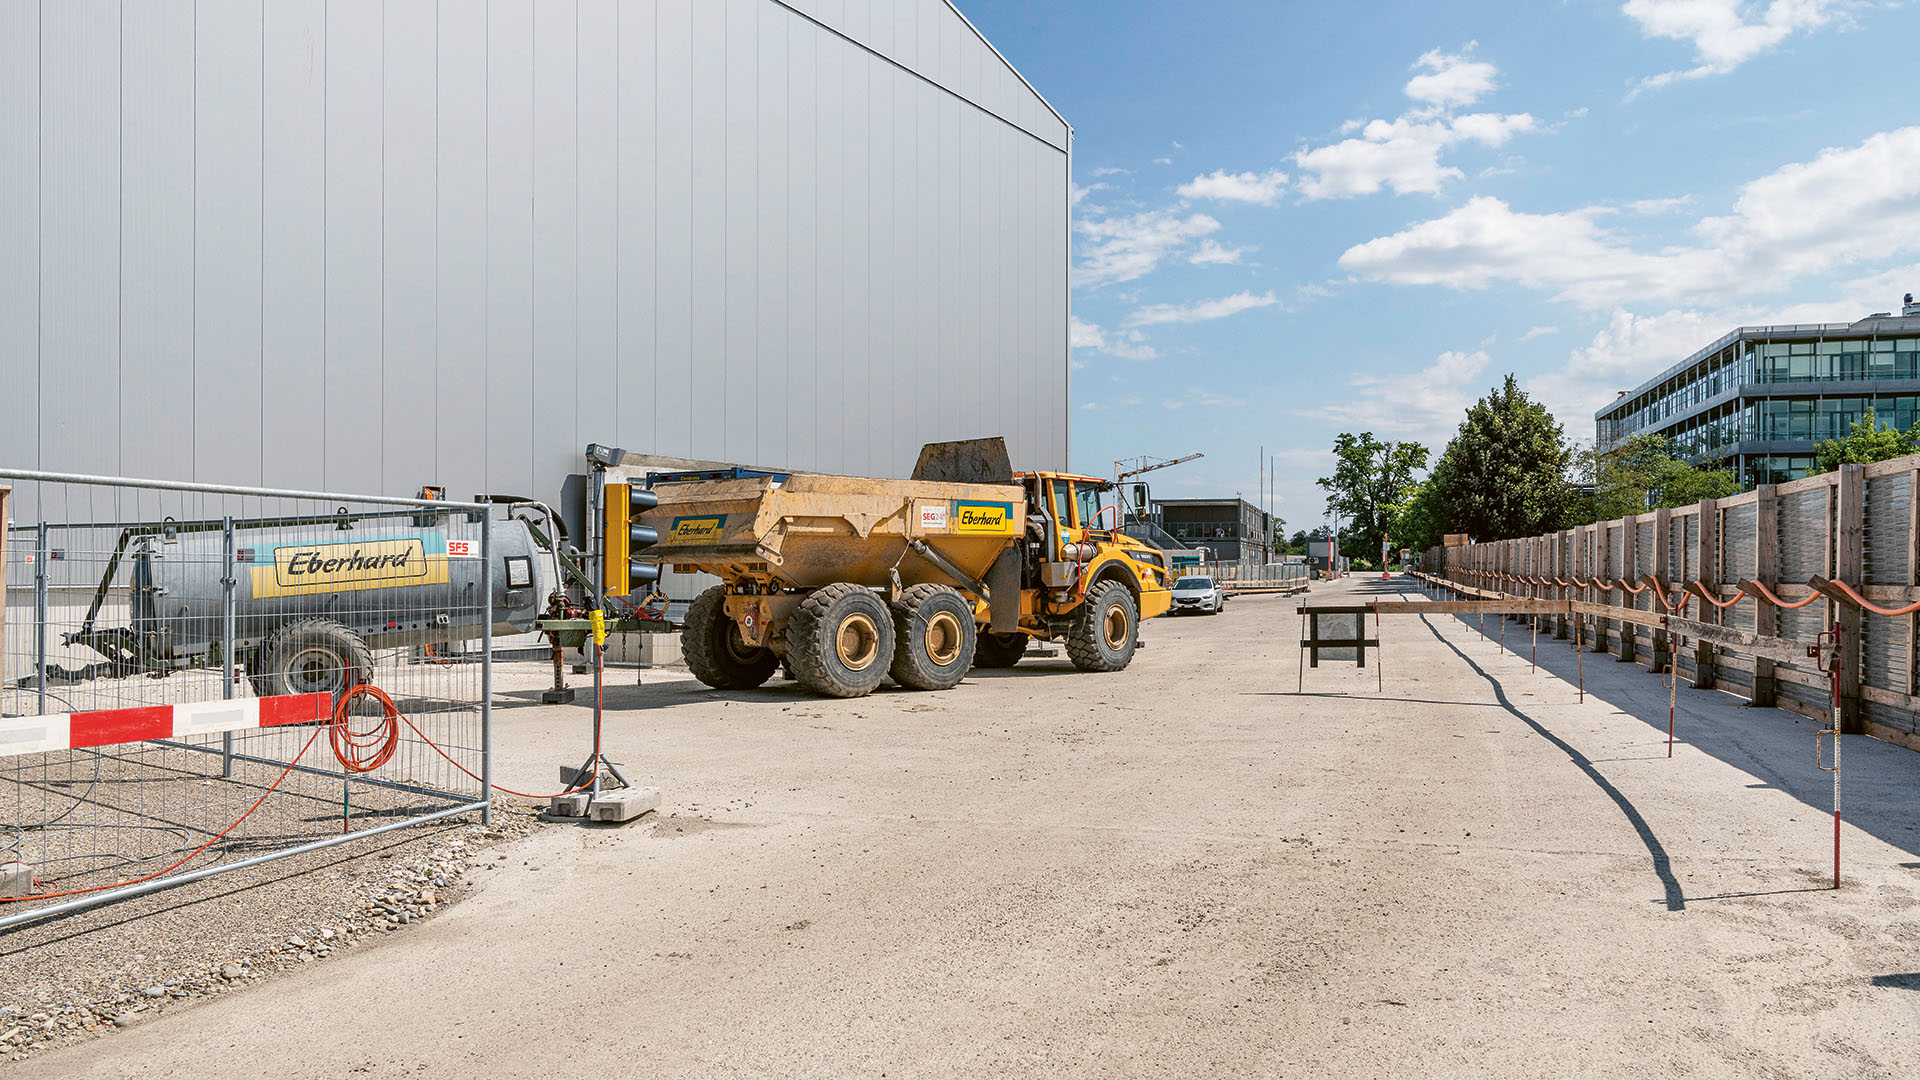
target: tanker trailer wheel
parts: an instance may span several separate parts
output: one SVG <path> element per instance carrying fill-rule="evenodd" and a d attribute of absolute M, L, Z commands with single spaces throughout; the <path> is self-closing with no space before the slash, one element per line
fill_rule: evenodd
<path fill-rule="evenodd" d="M 689 607 L 681 635 L 683 657 L 692 673 L 702 682 L 717 689 L 740 690 L 757 688 L 766 682 L 780 665 L 780 659 L 771 649 L 749 645 L 742 639 L 735 623 L 725 612 L 725 586 L 713 586 L 699 595 Z"/>
<path fill-rule="evenodd" d="M 1093 672 L 1121 671 L 1130 661 L 1136 648 L 1137 608 L 1130 592 L 1118 581 L 1098 582 L 1088 590 L 1086 600 L 1074 614 L 1071 628 L 1066 637 L 1066 649 L 1071 660 L 1078 670 Z"/>
<path fill-rule="evenodd" d="M 1021 660 L 1029 646 L 1029 636 L 1022 632 L 998 633 L 979 633 L 974 658 L 974 665 L 984 668 L 1011 668 Z"/>
<path fill-rule="evenodd" d="M 926 582 L 906 589 L 892 606 L 895 629 L 895 649 L 889 673 L 897 684 L 915 690 L 947 690 L 959 684 L 974 663 L 977 636 L 972 607 L 955 588 Z"/>
<path fill-rule="evenodd" d="M 347 627 L 333 620 L 313 619 L 292 623 L 274 632 L 258 651 L 259 670 L 251 673 L 256 692 L 263 696 L 323 693 L 332 694 L 335 706 L 349 689 L 372 681 L 373 653 L 362 637 Z"/>
<path fill-rule="evenodd" d="M 858 697 L 870 693 L 888 673 L 895 655 L 895 630 L 888 604 L 872 591 L 853 583 L 836 583 L 816 590 L 805 598 L 789 619 L 787 634 L 788 657 L 798 683 L 816 693 L 837 697 Z"/>

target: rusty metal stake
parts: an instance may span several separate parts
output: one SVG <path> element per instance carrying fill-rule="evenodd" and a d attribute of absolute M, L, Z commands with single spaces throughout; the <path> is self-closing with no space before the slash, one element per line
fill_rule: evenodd
<path fill-rule="evenodd" d="M 1666 667 L 1664 673 L 1664 681 L 1670 693 L 1669 726 L 1668 757 L 1672 759 L 1675 735 L 1675 716 L 1677 701 L 1677 672 L 1674 664 L 1670 662 Z"/>
<path fill-rule="evenodd" d="M 1831 707 L 1831 728 L 1816 732 L 1816 767 L 1833 774 L 1833 889 L 1840 889 L 1840 853 L 1842 808 L 1841 761 L 1841 696 L 1840 681 L 1841 627 L 1835 620 L 1830 631 L 1819 636 L 1818 643 L 1809 649 L 1816 659 L 1820 670 L 1830 672 L 1832 688 Z M 1828 735 L 1833 737 L 1833 765 L 1829 767 L 1822 763 L 1820 738 Z M 1824 648 L 1830 640 L 1830 649 Z"/>

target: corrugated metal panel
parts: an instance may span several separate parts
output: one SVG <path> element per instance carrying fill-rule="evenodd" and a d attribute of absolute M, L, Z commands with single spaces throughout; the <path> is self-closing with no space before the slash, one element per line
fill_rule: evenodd
<path fill-rule="evenodd" d="M 1681 522 L 1678 542 L 1681 546 L 1678 561 L 1680 568 L 1677 583 L 1699 580 L 1703 571 L 1699 556 L 1699 548 L 1701 533 L 1701 516 L 1696 514 L 1687 517 Z"/>
<path fill-rule="evenodd" d="M 6 152 L 0 166 L 0 236 L 58 239 L 50 256 L 10 242 L 0 256 L 7 313 L 1 329 L 50 357 L 8 385 L 5 458 L 30 462 L 41 442 L 64 448 L 46 467 L 115 471 L 125 459 L 118 441 L 167 442 L 139 424 L 188 417 L 178 461 L 145 451 L 141 470 L 301 486 L 411 491 L 421 483 L 551 496 L 586 442 L 792 467 L 904 474 L 922 440 L 1001 433 L 1024 468 L 1066 465 L 1066 153 L 1021 127 L 1066 133 L 952 10 L 935 0 L 814 5 L 871 47 L 911 53 L 909 72 L 770 0 L 582 0 L 578 5 L 485 0 L 395 6 L 376 0 L 176 0 L 139 7 L 121 91 L 120 2 L 5 7 Z M 127 383 L 108 410 L 78 388 L 117 385 L 128 340 L 159 393 Z M 119 295 L 120 263 L 155 266 Z M 125 170 L 118 159 L 123 113 L 136 118 Z M 56 115 L 45 139 L 16 118 Z M 35 70 L 42 54 L 62 60 L 50 79 Z M 197 69 L 193 94 L 167 83 Z M 198 38 L 180 48 L 180 27 L 197 23 Z"/>
<path fill-rule="evenodd" d="M 442 0 L 439 16 L 440 35 L 437 53 L 435 227 L 437 420 L 435 478 L 459 498 L 497 489 L 487 482 L 488 447 L 491 436 L 487 407 L 488 337 L 487 37 L 489 29 L 485 0 Z M 554 492 L 554 487 L 543 486 L 534 494 Z"/>
<path fill-rule="evenodd" d="M 322 391 L 328 420 L 322 443 L 328 489 L 351 491 L 383 490 L 379 454 L 388 406 L 383 397 L 383 195 L 384 104 L 381 93 L 384 53 L 380 0 L 328 0 L 326 22 L 325 125 L 325 365 Z"/>
<path fill-rule="evenodd" d="M 1901 709 L 1872 702 L 1864 702 L 1862 706 L 1863 712 L 1867 719 L 1876 723 L 1883 724 L 1908 734 L 1920 734 L 1920 725 L 1914 713 Z"/>
<path fill-rule="evenodd" d="M 260 483 L 324 491 L 327 484 L 323 443 L 328 418 L 325 385 L 325 347 L 328 335 L 325 304 L 325 79 L 326 67 L 325 0 L 290 0 L 265 7 L 265 113 L 272 120 L 264 127 L 262 289 L 262 390 L 259 406 L 264 439 Z"/>
<path fill-rule="evenodd" d="M 1732 585 L 1744 578 L 1750 579 L 1757 572 L 1756 529 L 1757 510 L 1754 505 L 1748 504 L 1727 509 L 1722 516 L 1721 535 L 1720 584 Z"/>
<path fill-rule="evenodd" d="M 41 198 L 39 342 L 42 464 L 59 470 L 114 473 L 128 466 L 121 447 L 122 420 L 117 393 L 102 395 L 103 388 L 119 388 L 121 378 L 119 260 L 121 256 L 120 49 L 119 4 L 108 0 L 72 0 L 42 6 Z"/>
<path fill-rule="evenodd" d="M 406 491 L 442 482 L 439 425 L 461 419 L 441 416 L 438 381 L 438 296 L 439 274 L 436 224 L 439 213 L 436 152 L 438 59 L 435 10 L 425 5 L 386 5 L 386 36 L 382 68 L 383 127 L 382 254 L 382 397 L 387 413 L 381 434 L 381 486 L 388 491 Z M 457 488 L 451 494 L 461 499 L 476 493 Z"/>
<path fill-rule="evenodd" d="M 486 52 L 486 159 L 485 182 L 487 214 L 486 285 L 486 475 L 490 490 L 522 493 L 546 489 L 534 487 L 532 464 L 532 399 L 535 374 L 532 318 L 533 296 L 533 6 L 531 0 L 488 0 Z"/>
<path fill-rule="evenodd" d="M 1867 583 L 1881 585 L 1905 585 L 1909 583 L 1910 520 L 1912 473 L 1902 472 L 1893 475 L 1872 477 L 1867 480 L 1864 519 L 1865 579 Z"/>
<path fill-rule="evenodd" d="M 260 484 L 265 436 L 259 408 L 263 393 L 262 301 L 264 113 L 263 10 L 257 0 L 208 1 L 200 4 L 192 49 L 181 60 L 197 67 L 197 88 L 185 115 L 190 126 L 183 134 L 194 160 L 191 184 L 193 216 L 186 229 L 195 240 L 194 266 L 188 282 L 194 315 L 193 374 L 194 404 L 193 477 L 212 483 Z M 195 22 L 193 4 L 182 4 L 184 19 Z M 126 6 L 129 17 L 139 5 Z"/>
<path fill-rule="evenodd" d="M 1868 613 L 1862 615 L 1862 641 L 1864 680 L 1868 685 L 1903 693 L 1908 689 L 1908 618 L 1886 618 Z"/>
<path fill-rule="evenodd" d="M 579 7 L 579 164 L 577 381 L 575 386 L 573 452 L 579 454 L 587 441 L 602 441 L 624 446 L 620 425 L 624 388 L 620 378 L 620 315 L 623 298 L 631 294 L 625 274 L 644 265 L 645 303 L 650 314 L 652 301 L 651 274 L 653 254 L 651 242 L 636 246 L 640 259 L 622 258 L 622 240 L 628 221 L 652 221 L 652 214 L 628 216 L 622 200 L 622 181 L 630 158 L 648 185 L 645 206 L 651 209 L 652 160 L 623 145 L 621 128 L 627 101 L 619 76 L 625 26 L 619 0 L 581 0 Z M 652 79 L 632 80 L 645 94 L 646 145 L 651 147 Z M 638 5 L 633 19 L 652 34 L 651 5 Z M 651 430 L 650 394 L 632 399 L 650 410 L 636 430 Z M 629 329 L 636 334 L 651 334 L 651 317 L 642 317 Z M 542 446 L 543 459 L 557 448 Z M 576 471 L 571 460 L 563 471 Z"/>
<path fill-rule="evenodd" d="M 10 357 L 0 400 L 0 460 L 39 468 L 39 407 L 40 199 L 40 20 L 38 4 L 0 3 L 0 356 Z"/>
<path fill-rule="evenodd" d="M 138 179 L 120 191 L 119 265 L 120 369 L 124 379 L 116 384 L 98 384 L 90 395 L 97 409 L 109 385 L 117 394 L 124 462 L 143 475 L 195 477 L 195 442 L 231 428 L 239 417 L 209 410 L 204 425 L 196 421 L 196 367 L 167 361 L 235 350 L 228 329 L 234 321 L 225 288 L 206 296 L 210 305 L 203 318 L 197 310 L 196 270 L 245 297 L 254 290 L 224 279 L 234 241 L 221 234 L 205 234 L 196 251 L 195 211 L 203 208 L 230 225 L 239 225 L 210 206 L 213 195 L 225 194 L 210 175 L 207 202 L 196 201 L 196 101 L 195 12 L 192 0 L 159 0 L 126 8 L 122 21 L 120 145 L 124 175 Z M 210 157 L 216 156 L 232 132 L 214 116 L 201 150 Z M 218 85 L 231 60 L 211 58 L 199 81 Z M 253 240 L 252 261 L 258 258 L 257 225 L 239 237 Z M 196 333 L 206 331 L 206 353 L 196 350 Z M 247 358 L 257 379 L 257 355 Z M 257 222 L 257 195 L 250 200 Z"/>
<path fill-rule="evenodd" d="M 1781 583 L 1803 584 L 1812 576 L 1828 574 L 1827 552 L 1830 541 L 1828 525 L 1828 499 L 1830 488 L 1782 496 L 1778 502 L 1778 525 L 1780 541 L 1778 572 Z"/>
<path fill-rule="evenodd" d="M 573 4 L 535 3 L 532 44 L 531 301 L 532 363 L 531 396 L 530 483 L 578 470 L 585 442 L 576 438 L 576 406 L 579 371 L 579 165 L 580 101 L 577 10 Z"/>

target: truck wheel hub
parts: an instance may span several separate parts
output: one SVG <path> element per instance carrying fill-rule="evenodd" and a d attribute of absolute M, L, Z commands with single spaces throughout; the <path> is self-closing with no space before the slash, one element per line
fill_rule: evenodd
<path fill-rule="evenodd" d="M 926 653 L 935 664 L 945 666 L 955 662 L 961 651 L 965 635 L 958 619 L 952 613 L 943 611 L 935 614 L 928 622 L 925 634 Z"/>
<path fill-rule="evenodd" d="M 285 666 L 286 677 L 294 693 L 310 693 L 335 690 L 341 679 L 341 664 L 338 657 L 328 650 L 317 648 L 307 648 L 291 657 Z"/>
<path fill-rule="evenodd" d="M 840 625 L 836 634 L 836 651 L 841 664 L 848 670 L 854 672 L 863 671 L 872 664 L 878 655 L 880 642 L 877 626 L 870 616 L 857 612 L 848 616 Z"/>
<path fill-rule="evenodd" d="M 1117 649 L 1125 646 L 1128 632 L 1127 619 L 1124 608 L 1117 604 L 1109 607 L 1104 619 L 1104 636 L 1109 647 Z"/>

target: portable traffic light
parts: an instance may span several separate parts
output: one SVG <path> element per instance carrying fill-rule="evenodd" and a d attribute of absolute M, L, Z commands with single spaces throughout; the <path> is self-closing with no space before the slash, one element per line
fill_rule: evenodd
<path fill-rule="evenodd" d="M 603 489 L 603 554 L 601 572 L 602 592 L 607 595 L 625 596 L 658 580 L 661 571 L 656 564 L 637 560 L 634 556 L 659 542 L 658 532 L 650 527 L 633 523 L 633 517 L 658 505 L 658 498 L 651 490 L 625 483 L 606 483 Z"/>

